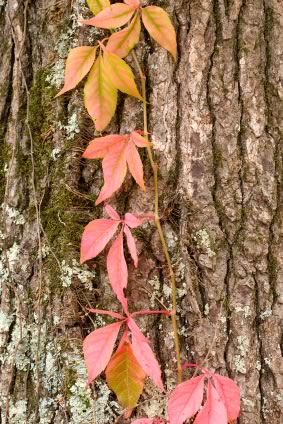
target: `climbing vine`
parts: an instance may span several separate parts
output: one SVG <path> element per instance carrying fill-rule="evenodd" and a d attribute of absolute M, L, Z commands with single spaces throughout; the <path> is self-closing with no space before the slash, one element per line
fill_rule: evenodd
<path fill-rule="evenodd" d="M 106 202 L 105 208 L 108 218 L 92 220 L 86 227 L 82 235 L 81 250 L 81 264 L 94 258 L 102 252 L 108 243 L 112 243 L 107 255 L 107 270 L 111 286 L 123 310 L 123 315 L 115 312 L 90 308 L 89 313 L 106 314 L 116 321 L 92 332 L 84 340 L 83 349 L 88 372 L 89 385 L 105 370 L 107 384 L 115 393 L 119 402 L 125 410 L 125 416 L 129 417 L 143 390 L 145 378 L 149 376 L 161 391 L 166 391 L 162 381 L 161 368 L 150 345 L 150 341 L 144 335 L 135 321 L 137 315 L 162 314 L 171 318 L 172 322 L 177 368 L 177 386 L 168 396 L 168 418 L 142 418 L 134 421 L 135 424 L 159 424 L 166 422 L 173 424 L 181 424 L 192 417 L 194 424 L 225 424 L 234 422 L 238 417 L 240 409 L 240 396 L 238 386 L 229 378 L 211 372 L 201 365 L 181 363 L 176 313 L 177 308 L 175 275 L 159 216 L 158 167 L 154 155 L 154 147 L 149 138 L 147 115 L 146 77 L 135 53 L 135 47 L 139 42 L 142 24 L 154 40 L 169 52 L 175 61 L 177 56 L 177 47 L 175 31 L 168 14 L 161 8 L 156 6 L 141 7 L 140 0 L 126 0 L 122 3 L 110 4 L 109 0 L 87 0 L 94 17 L 80 23 L 110 30 L 110 35 L 102 40 L 95 46 L 81 46 L 71 50 L 66 61 L 65 82 L 58 96 L 76 87 L 79 82 L 87 76 L 84 91 L 85 106 L 94 122 L 97 132 L 103 132 L 113 117 L 117 108 L 118 91 L 134 97 L 143 104 L 144 127 L 127 134 L 113 134 L 93 139 L 82 156 L 88 159 L 102 159 L 102 165 L 104 184 L 96 200 L 96 205 Z M 126 243 L 135 267 L 138 267 L 138 255 L 134 238 L 130 230 L 142 225 L 147 220 L 153 220 L 157 228 L 169 271 L 171 283 L 172 310 L 150 310 L 131 312 L 125 292 L 128 282 L 128 269 L 124 253 L 124 243 Z M 111 197 L 122 185 L 128 170 L 142 191 L 145 189 L 143 166 L 138 149 L 146 149 L 152 170 L 154 185 L 154 216 L 147 213 L 139 214 L 127 212 L 122 219 L 108 203 Z M 138 88 L 132 69 L 123 59 L 131 53 L 140 79 L 141 93 Z M 182 369 L 187 366 L 194 367 L 200 374 L 182 383 Z M 123 327 L 123 332 L 114 353 L 116 342 Z"/>

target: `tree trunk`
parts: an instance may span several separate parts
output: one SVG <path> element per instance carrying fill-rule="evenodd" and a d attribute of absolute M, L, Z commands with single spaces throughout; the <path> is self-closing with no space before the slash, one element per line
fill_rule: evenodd
<path fill-rule="evenodd" d="M 283 424 L 283 344 L 282 321 L 283 285 L 282 170 L 283 79 L 283 0 L 156 0 L 149 3 L 163 6 L 173 19 L 177 31 L 179 55 L 176 65 L 165 51 L 145 37 L 137 50 L 147 77 L 150 131 L 159 165 L 161 216 L 177 276 L 180 332 L 183 362 L 205 363 L 210 369 L 231 376 L 241 387 L 241 424 Z M 123 413 L 102 378 L 85 391 L 86 372 L 82 355 L 82 339 L 95 327 L 102 326 L 106 319 L 86 313 L 89 306 L 120 311 L 107 279 L 104 254 L 84 267 L 79 265 L 79 246 L 83 228 L 89 221 L 103 215 L 103 209 L 93 205 L 102 184 L 101 162 L 81 160 L 81 153 L 95 134 L 94 127 L 84 108 L 81 87 L 59 99 L 53 98 L 62 85 L 65 58 L 70 48 L 84 44 L 93 44 L 104 35 L 103 31 L 79 25 L 77 20 L 91 16 L 84 0 L 0 0 L 1 58 L 0 89 L 1 232 L 0 389 L 1 424 L 48 423 L 101 424 L 114 422 Z M 170 308 L 170 285 L 167 269 L 154 225 L 148 224 L 135 232 L 141 264 L 135 271 L 130 262 L 129 297 L 132 310 L 160 308 L 160 301 Z M 165 317 L 147 317 L 139 320 L 153 342 L 155 352 L 162 364 L 168 389 L 174 386 L 176 378 L 171 322 Z M 144 156 L 148 190 L 143 194 L 128 176 L 121 191 L 110 203 L 122 214 L 126 211 L 153 213 L 153 187 L 150 165 Z M 116 116 L 106 133 L 123 133 L 143 127 L 141 104 L 134 99 L 121 96 Z M 165 398 L 149 382 L 135 414 L 140 416 L 165 414 Z"/>

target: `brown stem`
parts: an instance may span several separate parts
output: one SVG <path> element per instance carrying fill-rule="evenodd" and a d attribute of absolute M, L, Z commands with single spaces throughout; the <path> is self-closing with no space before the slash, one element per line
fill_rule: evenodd
<path fill-rule="evenodd" d="M 155 192 L 154 200 L 155 218 L 155 222 L 159 235 L 169 270 L 171 283 L 171 294 L 173 307 L 172 316 L 171 314 L 173 330 L 178 372 L 178 383 L 182 383 L 182 372 L 178 331 L 176 312 L 177 304 L 176 279 L 164 234 L 160 221 L 159 212 L 159 201 L 158 178 L 158 166 L 154 159 L 153 152 L 151 147 L 147 147 L 147 151 L 150 163 L 153 171 L 154 183 L 154 194 Z M 143 72 L 135 52 L 133 49 L 132 55 L 141 80 L 143 103 L 144 125 L 144 136 L 148 141 L 148 130 L 147 111 L 146 88 L 146 77 Z"/>

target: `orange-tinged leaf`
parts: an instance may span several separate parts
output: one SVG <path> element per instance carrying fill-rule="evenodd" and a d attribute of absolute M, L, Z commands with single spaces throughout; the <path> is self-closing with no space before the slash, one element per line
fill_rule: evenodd
<path fill-rule="evenodd" d="M 102 55 L 99 56 L 90 72 L 84 89 L 85 105 L 92 119 L 94 120 L 97 131 L 103 131 L 107 125 L 108 125 L 115 113 L 117 102 L 117 91 L 105 69 L 103 61 Z"/>
<path fill-rule="evenodd" d="M 112 194 L 120 188 L 125 178 L 127 170 L 126 154 L 127 150 L 127 143 L 124 142 L 114 146 L 110 153 L 106 155 L 102 162 L 103 171 L 104 179 L 104 185 L 96 201 L 96 205 L 107 199 L 112 196 Z"/>
<path fill-rule="evenodd" d="M 124 0 L 124 1 L 126 4 L 134 6 L 138 8 L 140 5 L 140 0 Z"/>
<path fill-rule="evenodd" d="M 116 3 L 98 13 L 95 17 L 90 19 L 81 21 L 81 23 L 107 29 L 112 29 L 120 27 L 126 24 L 131 18 L 135 12 L 136 8 L 135 6 L 129 5 L 122 3 Z"/>
<path fill-rule="evenodd" d="M 80 262 L 83 263 L 86 261 L 95 257 L 103 250 L 106 245 L 114 235 L 120 223 L 119 221 L 115 221 L 111 219 L 98 219 L 90 222 L 85 228 L 82 236 L 81 247 L 81 258 Z"/>
<path fill-rule="evenodd" d="M 109 363 L 106 370 L 106 379 L 109 386 L 115 393 L 119 401 L 123 408 L 131 408 L 135 407 L 143 390 L 144 384 L 145 374 L 135 357 L 132 350 L 131 346 L 127 340 L 117 353 L 114 354 Z"/>
<path fill-rule="evenodd" d="M 66 61 L 65 74 L 65 79 L 64 86 L 60 92 L 58 93 L 56 97 L 61 95 L 66 92 L 76 87 L 76 86 L 87 74 L 90 70 L 95 60 L 97 47 L 85 46 L 80 46 L 82 47 L 77 47 L 71 50 Z"/>
<path fill-rule="evenodd" d="M 110 153 L 113 146 L 118 143 L 123 143 L 125 139 L 125 135 L 115 135 L 111 134 L 113 135 L 103 136 L 105 137 L 96 138 L 90 142 L 87 148 L 83 154 L 83 157 L 89 159 L 94 159 L 103 158 L 109 153 Z"/>
<path fill-rule="evenodd" d="M 142 96 L 141 96 L 135 83 L 134 75 L 129 65 L 122 59 L 118 56 L 108 51 L 105 47 L 104 50 L 105 72 L 106 72 L 116 88 L 122 92 L 135 97 L 141 100 L 143 100 Z"/>
<path fill-rule="evenodd" d="M 143 176 L 143 165 L 138 152 L 134 143 L 129 143 L 127 154 L 127 161 L 129 169 L 130 172 L 137 183 L 143 190 L 145 190 L 145 186 Z"/>
<path fill-rule="evenodd" d="M 133 177 L 143 190 L 144 189 L 143 170 L 143 166 L 134 142 L 129 135 L 111 135 L 96 139 L 89 145 L 84 154 L 84 157 L 91 158 L 97 158 L 104 157 L 102 163 L 104 179 L 104 184 L 100 193 L 96 201 L 96 205 L 104 201 L 112 196 L 112 194 L 120 188 L 125 178 L 128 166 L 129 170 Z"/>
<path fill-rule="evenodd" d="M 94 15 L 96 15 L 104 9 L 110 6 L 110 1 L 108 0 L 87 0 L 87 3 L 90 9 Z"/>
<path fill-rule="evenodd" d="M 88 383 L 90 384 L 106 367 L 111 357 L 115 342 L 119 332 L 120 328 L 123 323 L 123 321 L 111 324 L 94 331 L 88 335 L 85 339 L 83 343 L 83 347 L 84 355 L 88 371 Z"/>
<path fill-rule="evenodd" d="M 141 136 L 138 132 L 134 131 L 130 134 L 131 141 L 132 140 L 134 142 L 137 147 L 151 147 L 152 145 L 152 143 L 148 141 L 145 137 Z"/>
<path fill-rule="evenodd" d="M 107 45 L 107 50 L 117 55 L 122 58 L 126 57 L 139 41 L 141 28 L 141 24 L 139 14 L 137 14 L 132 21 L 128 27 L 118 32 L 112 34 L 109 39 Z"/>
<path fill-rule="evenodd" d="M 158 42 L 161 46 L 170 52 L 176 61 L 177 51 L 177 47 L 175 30 L 168 15 L 162 8 L 155 6 L 148 6 L 142 9 L 142 19 L 145 26 L 147 30 L 153 39 Z"/>

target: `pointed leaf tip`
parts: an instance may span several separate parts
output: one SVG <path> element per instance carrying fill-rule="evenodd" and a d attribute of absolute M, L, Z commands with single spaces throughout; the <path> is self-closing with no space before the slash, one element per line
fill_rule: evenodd
<path fill-rule="evenodd" d="M 91 70 L 84 88 L 85 105 L 89 114 L 94 121 L 95 125 L 97 131 L 103 131 L 110 122 L 114 115 L 116 110 L 118 94 L 116 87 L 112 83 L 111 79 L 105 69 L 101 53 L 100 54 Z"/>
<path fill-rule="evenodd" d="M 170 423 L 173 424 L 182 424 L 188 419 L 192 417 L 197 413 L 201 406 L 203 398 L 204 382 L 205 376 L 201 375 L 202 376 L 195 377 L 183 383 L 179 384 L 176 388 L 171 394 L 169 399 L 168 408 Z"/>
<path fill-rule="evenodd" d="M 94 379 L 105 369 L 110 359 L 114 346 L 117 337 L 123 321 L 108 325 L 92 332 L 85 339 L 83 343 L 83 348 L 85 360 L 87 366 L 88 372 L 88 384 L 91 384 Z"/>
<path fill-rule="evenodd" d="M 177 56 L 177 46 L 175 30 L 168 15 L 162 8 L 155 6 L 148 6 L 142 9 L 142 19 L 145 26 L 152 38 L 164 48 L 170 52 L 175 60 Z"/>
<path fill-rule="evenodd" d="M 141 28 L 141 24 L 139 15 L 137 14 L 132 21 L 129 26 L 118 32 L 113 33 L 110 37 L 107 44 L 107 50 L 117 55 L 121 58 L 126 57 L 139 41 Z"/>
<path fill-rule="evenodd" d="M 125 408 L 131 408 L 135 407 L 143 390 L 145 377 L 146 375 L 135 357 L 131 346 L 129 342 L 125 341 L 123 345 L 122 345 L 111 359 L 106 370 L 106 379 L 108 384 L 117 396 L 120 404 Z"/>
<path fill-rule="evenodd" d="M 228 421 L 227 414 L 225 407 L 219 396 L 219 395 L 209 380 L 208 382 L 207 395 L 207 399 L 203 407 L 198 414 L 193 424 L 227 424 Z"/>
<path fill-rule="evenodd" d="M 57 97 L 72 89 L 76 87 L 79 82 L 85 77 L 90 70 L 95 60 L 96 55 L 97 47 L 85 46 L 80 46 L 82 47 L 77 47 L 71 50 L 68 56 L 66 61 L 65 74 L 65 79 L 64 86 L 61 90 L 56 96 Z"/>
<path fill-rule="evenodd" d="M 85 228 L 82 236 L 81 247 L 81 258 L 80 262 L 83 263 L 90 259 L 95 257 L 103 250 L 106 245 L 114 235 L 119 225 L 119 221 L 115 221 L 111 219 L 99 219 L 90 222 Z"/>
<path fill-rule="evenodd" d="M 110 1 L 108 0 L 87 0 L 87 3 L 90 9 L 94 15 L 96 15 L 104 9 L 108 7 L 110 7 Z"/>
<path fill-rule="evenodd" d="M 116 3 L 106 8 L 100 12 L 93 18 L 86 20 L 81 21 L 82 25 L 83 24 L 99 27 L 97 28 L 112 29 L 117 28 L 122 26 L 126 24 L 131 18 L 135 12 L 136 8 L 135 6 L 130 5 L 122 3 Z"/>

